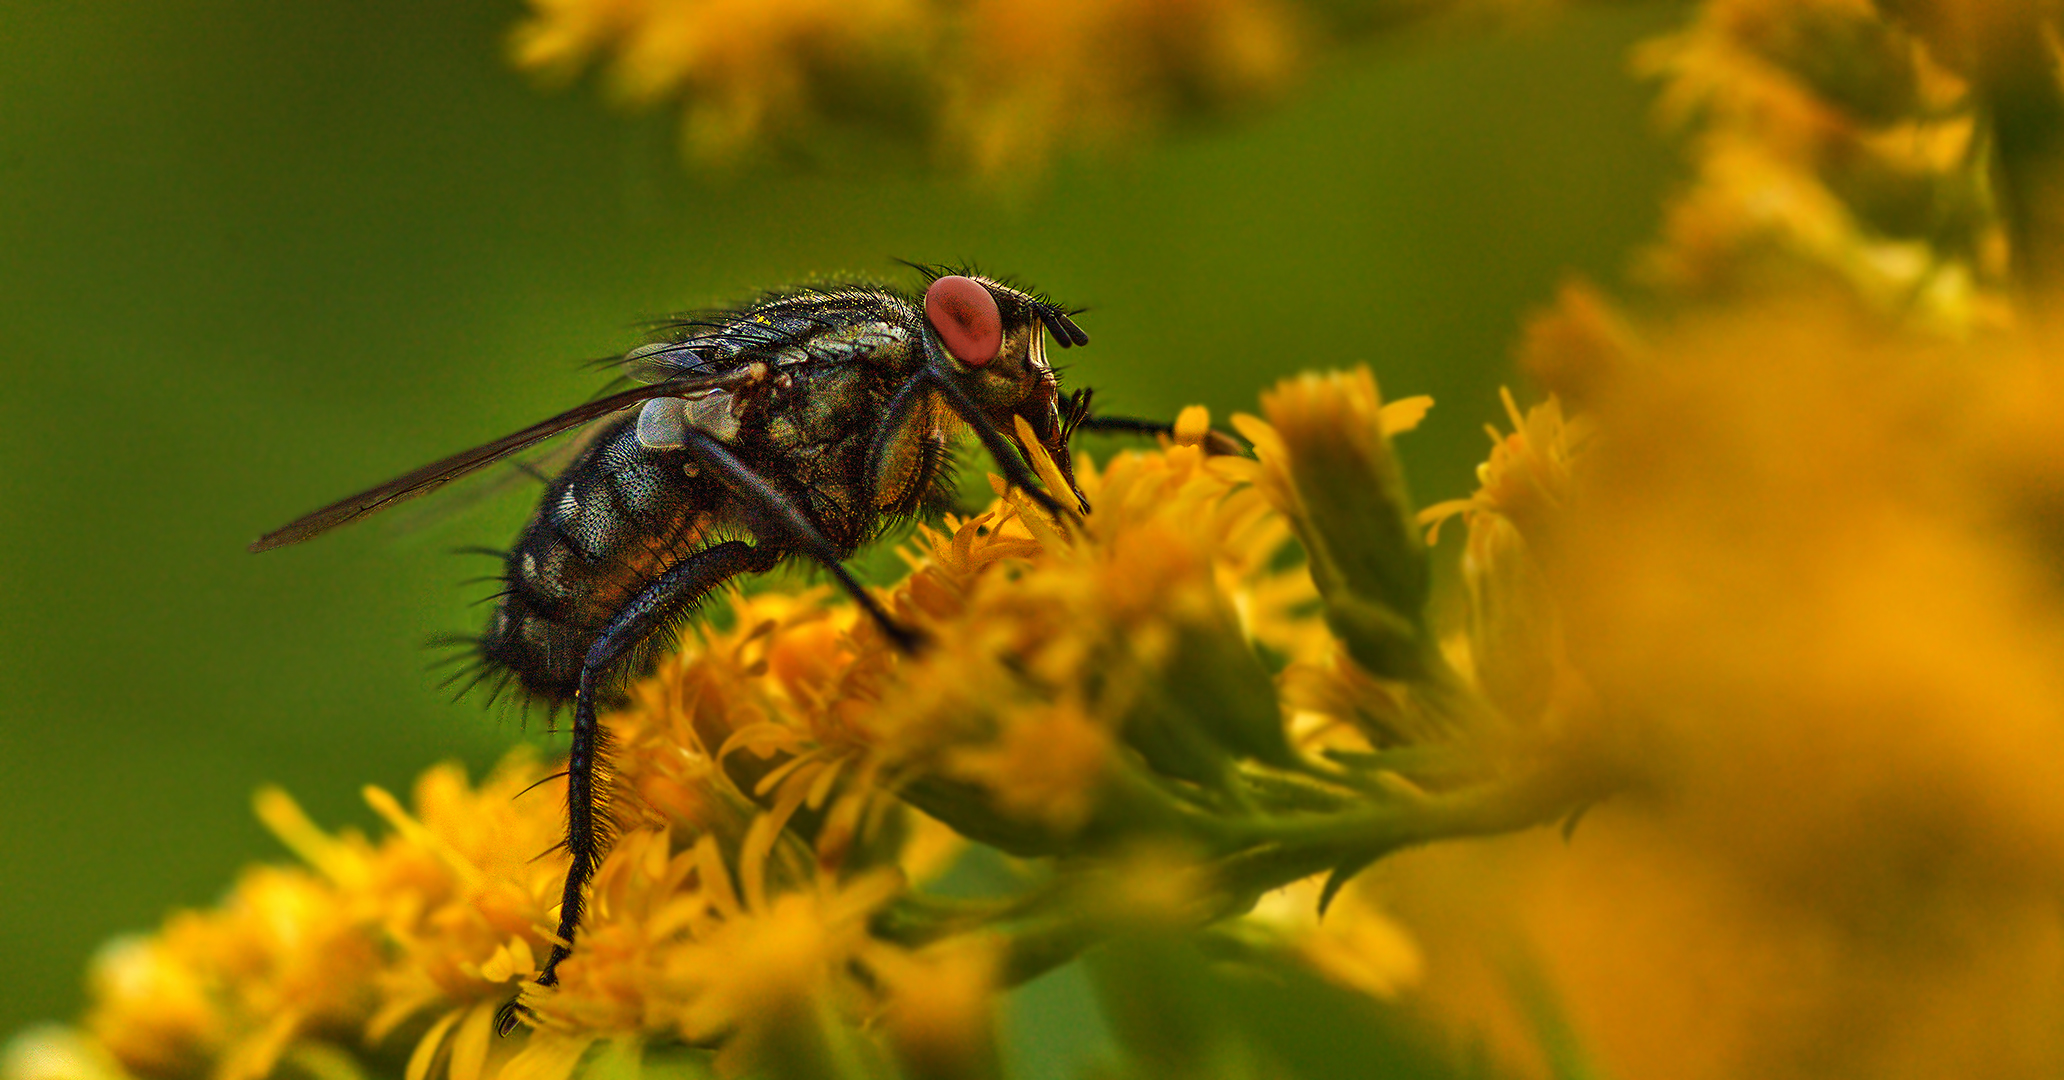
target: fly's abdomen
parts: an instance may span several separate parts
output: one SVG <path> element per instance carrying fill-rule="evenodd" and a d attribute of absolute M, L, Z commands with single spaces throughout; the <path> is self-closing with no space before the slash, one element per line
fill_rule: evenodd
<path fill-rule="evenodd" d="M 513 675 L 528 694 L 558 702 L 575 696 L 584 659 L 613 617 L 674 563 L 704 546 L 722 492 L 684 474 L 678 451 L 656 451 L 639 443 L 632 420 L 614 423 L 549 486 L 538 510 L 506 557 L 504 592 L 479 641 L 481 658 Z"/>

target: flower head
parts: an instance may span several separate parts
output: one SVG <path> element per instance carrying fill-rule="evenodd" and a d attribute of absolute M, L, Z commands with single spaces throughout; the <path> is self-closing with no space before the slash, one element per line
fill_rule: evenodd
<path fill-rule="evenodd" d="M 927 0 L 535 0 L 513 39 L 514 61 L 522 67 L 563 78 L 606 56 L 610 84 L 630 104 L 680 100 L 686 147 L 702 161 L 732 161 L 758 148 L 798 145 L 829 127 L 861 121 L 903 136 L 936 131 L 941 147 L 990 183 L 1041 174 L 1060 149 L 1121 148 L 1178 114 L 1232 107 L 1271 96 L 1291 80 L 1302 53 L 1296 19 L 1285 5 L 1269 0 L 1183 0 L 1176 2 L 1057 3 L 998 0 L 959 5 Z"/>
<path fill-rule="evenodd" d="M 1509 754 L 1496 770 L 1396 761 L 1385 753 L 1418 748 L 1463 753 L 1445 734 L 1477 705 L 1470 686 L 1407 666 L 1372 672 L 1355 653 L 1370 640 L 1428 655 L 1424 551 L 1389 443 L 1425 412 L 1424 399 L 1382 405 L 1363 372 L 1291 380 L 1263 401 L 1274 423 L 1240 417 L 1261 458 L 1233 457 L 1201 408 L 1184 412 L 1160 448 L 1075 467 L 1094 514 L 1054 513 L 997 480 L 998 500 L 983 512 L 920 529 L 885 606 L 930 642 L 910 656 L 822 588 L 732 597 L 730 618 L 702 624 L 607 716 L 612 845 L 592 880 L 577 945 L 550 988 L 523 984 L 553 944 L 564 796 L 550 768 L 519 753 L 475 786 L 452 766 L 427 771 L 407 804 L 376 788 L 365 795 L 388 829 L 380 839 L 322 831 L 277 791 L 260 796 L 259 812 L 306 868 L 255 870 L 222 910 L 183 915 L 107 960 L 90 1029 L 112 1059 L 138 1076 L 256 1080 L 290 1057 L 360 1040 L 417 1080 L 565 1080 L 589 1061 L 633 1060 L 650 1043 L 699 1048 L 721 1074 L 827 1075 L 865 1057 L 924 1071 L 994 1065 L 993 995 L 1107 936 L 1141 926 L 1200 926 L 1241 915 L 1260 892 L 1331 871 L 1323 898 L 1380 853 L 1433 836 L 1534 823 L 1564 811 L 1574 794 Z M 1276 951 L 1365 991 L 1395 987 L 1410 957 L 1375 915 Z M 968 901 L 929 894 L 924 884 L 958 844 L 983 844 L 1028 861 L 1022 894 Z M 496 1011 L 519 986 L 528 1021 L 520 1039 L 492 1038 Z M 1060 473 L 1029 438 L 1034 471 L 1059 484 Z"/>

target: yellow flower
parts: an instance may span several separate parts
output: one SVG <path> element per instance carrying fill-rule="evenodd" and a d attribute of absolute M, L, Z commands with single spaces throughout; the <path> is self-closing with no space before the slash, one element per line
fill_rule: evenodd
<path fill-rule="evenodd" d="M 1423 397 L 1382 405 L 1372 374 L 1363 367 L 1347 373 L 1309 374 L 1284 381 L 1261 399 L 1268 423 L 1237 416 L 1234 424 L 1254 443 L 1259 464 L 1250 474 L 1273 507 L 1290 521 L 1305 549 L 1313 580 L 1326 603 L 1328 622 L 1356 661 L 1373 673 L 1385 676 L 1413 675 L 1424 670 L 1428 645 L 1422 621 L 1429 581 L 1423 546 L 1415 530 L 1401 471 L 1391 452 L 1390 436 L 1415 426 L 1432 402 Z"/>
<path fill-rule="evenodd" d="M 1499 394 L 1514 429 L 1509 435 L 1487 427 L 1493 446 L 1489 459 L 1476 470 L 1480 488 L 1470 498 L 1439 503 L 1419 513 L 1420 521 L 1428 526 L 1429 543 L 1437 540 L 1440 523 L 1455 515 L 1497 515 L 1537 543 L 1548 543 L 1572 493 L 1572 462 L 1590 433 L 1588 424 L 1568 421 L 1555 397 L 1522 413 L 1508 389 Z"/>
<path fill-rule="evenodd" d="M 680 98 L 687 149 L 706 161 L 730 161 L 757 147 L 795 142 L 831 124 L 867 120 L 901 135 L 936 130 L 953 156 L 992 184 L 1043 173 L 1057 147 L 1119 147 L 1149 132 L 1174 114 L 1235 106 L 1271 95 L 1287 84 L 1299 64 L 1301 35 L 1289 8 L 1271 0 L 1129 0 L 1113 2 L 878 0 L 531 0 L 531 15 L 514 34 L 513 53 L 518 66 L 564 77 L 606 54 L 616 92 L 633 104 Z"/>
<path fill-rule="evenodd" d="M 1596 435 L 1583 455 L 1575 500 L 1558 524 L 1551 587 L 1572 662 L 1593 687 L 1615 766 L 1636 773 L 1635 791 L 1589 812 L 1568 844 L 1544 838 L 1414 856 L 1393 867 L 1384 891 L 1425 941 L 1429 995 L 1525 1061 L 1536 1041 L 1512 1010 L 1505 976 L 1514 956 L 1533 956 L 1584 1046 L 1615 1076 L 2022 1076 L 2053 1072 L 2064 1051 L 2052 1021 L 2064 1001 L 2064 921 L 2053 900 L 2064 865 L 2064 805 L 2053 773 L 2064 752 L 2064 597 L 2054 565 L 2058 501 L 2028 501 L 2064 485 L 2055 421 L 2064 399 L 2052 353 L 2011 335 L 1954 347 L 1914 337 L 1823 293 L 1658 323 L 1643 336 L 1655 360 L 1589 382 Z"/>
<path fill-rule="evenodd" d="M 345 899 L 312 874 L 295 869 L 259 868 L 245 873 L 219 911 L 175 915 L 155 938 L 121 941 L 102 954 L 92 974 L 96 1003 L 86 1022 L 89 1030 L 126 1069 L 145 1075 L 198 1072 L 219 1080 L 252 1080 L 269 1075 L 297 1038 L 346 1036 L 365 1022 L 375 997 L 371 979 L 378 948 Z"/>
<path fill-rule="evenodd" d="M 876 969 L 888 990 L 891 1003 L 881 1021 L 894 1051 L 908 1072 L 918 1076 L 981 1077 L 1001 1075 L 996 1028 L 999 956 L 996 942 L 978 938 L 948 942 L 920 953 L 901 953 L 877 959 Z"/>
<path fill-rule="evenodd" d="M 1368 673 L 1329 628 L 1340 606 L 1381 602 L 1417 634 L 1423 597 L 1424 555 L 1388 442 L 1425 413 L 1424 399 L 1381 405 L 1367 372 L 1291 381 L 1263 402 L 1276 424 L 1241 418 L 1262 459 L 1228 458 L 1203 409 L 1186 410 L 1160 448 L 1075 467 L 1094 514 L 1051 514 L 1004 485 L 989 510 L 921 531 L 908 552 L 913 570 L 883 601 L 930 644 L 910 657 L 821 588 L 732 598 L 730 619 L 701 624 L 606 720 L 612 753 L 604 780 L 615 839 L 595 874 L 576 946 L 551 988 L 523 985 L 554 941 L 564 807 L 558 776 L 519 753 L 476 786 L 450 765 L 425 772 L 408 805 L 377 788 L 365 795 L 388 829 L 380 840 L 319 829 L 283 793 L 262 793 L 258 812 L 310 869 L 253 871 L 223 910 L 183 915 L 105 961 L 90 1029 L 116 1062 L 140 1075 L 255 1080 L 282 1062 L 348 1076 L 360 1051 L 409 1080 L 564 1080 L 585 1067 L 634 1069 L 649 1044 L 700 1047 L 722 1074 L 836 1074 L 865 1059 L 994 1072 L 993 995 L 1107 936 L 1146 924 L 1177 929 L 1239 916 L 1261 892 L 1330 872 L 1303 894 L 1314 903 L 1383 852 L 1435 837 L 1525 826 L 1562 815 L 1595 786 L 1544 774 L 1545 756 L 1472 764 L 1465 746 L 1431 769 L 1383 756 L 1440 741 L 1468 689 L 1450 681 Z M 1362 991 L 1386 992 L 1406 950 L 1366 911 L 1290 951 Z M 966 841 L 1035 860 L 1045 882 L 1009 897 L 957 900 L 926 893 L 923 876 Z M 495 1039 L 496 1011 L 521 985 L 522 1037 Z M 1296 536 L 1313 537 L 1325 590 L 1291 555 Z M 1055 468 L 1031 440 L 1033 469 L 1057 483 Z"/>
<path fill-rule="evenodd" d="M 597 53 L 614 52 L 611 78 L 618 92 L 631 103 L 645 103 L 678 96 L 686 99 L 683 130 L 685 145 L 704 160 L 732 160 L 755 143 L 790 138 L 851 97 L 844 88 L 893 81 L 922 51 L 935 26 L 929 5 L 917 0 L 534 0 L 532 18 L 518 28 L 512 45 L 519 66 L 563 74 L 577 72 Z"/>
<path fill-rule="evenodd" d="M 1088 820 L 1104 771 L 1114 752 L 1113 732 L 1092 718 L 1081 701 L 1064 701 L 1031 714 L 1019 712 L 994 744 L 956 748 L 944 763 L 945 773 L 993 793 L 997 809 L 1010 818 L 1037 821 L 1060 833 L 1074 832 Z"/>
<path fill-rule="evenodd" d="M 1652 280 L 1680 294 L 1720 297 L 1797 280 L 1808 266 L 1842 282 L 1871 303 L 1936 330 L 1959 333 L 2003 323 L 2004 248 L 1970 83 L 1949 71 L 1909 25 L 1860 0 L 1717 0 L 1704 6 L 1688 28 L 1653 41 L 1639 52 L 1638 66 L 1664 82 L 1659 108 L 1669 123 L 1694 129 L 1695 178 L 1668 209 L 1663 241 L 1646 259 Z"/>
<path fill-rule="evenodd" d="M 129 1080 L 129 1075 L 103 1045 L 74 1030 L 54 1025 L 28 1029 L 8 1042 L 0 1062 L 0 1075 L 15 1080 Z"/>
<path fill-rule="evenodd" d="M 718 1065 L 737 1072 L 773 1058 L 797 1059 L 821 1052 L 809 1044 L 837 1025 L 841 1006 L 858 1015 L 874 993 L 864 978 L 876 956 L 894 951 L 868 934 L 867 918 L 902 887 L 898 874 L 865 875 L 842 888 L 785 894 L 758 908 L 743 907 L 737 897 L 714 896 L 704 916 L 718 918 L 713 927 L 667 957 L 661 975 L 687 999 L 678 1019 L 681 1034 L 694 1043 L 725 1039 Z"/>
<path fill-rule="evenodd" d="M 1489 428 L 1493 446 L 1489 459 L 1478 468 L 1479 490 L 1467 499 L 1450 500 L 1425 509 L 1419 517 L 1433 543 L 1444 520 L 1460 515 L 1469 530 L 1460 568 L 1468 602 L 1465 649 L 1458 661 L 1509 720 L 1536 727 L 1552 713 L 1558 722 L 1589 700 L 1564 651 L 1562 622 L 1548 584 L 1562 528 L 1576 490 L 1573 466 L 1591 432 L 1587 423 L 1568 421 L 1555 397 L 1522 413 L 1508 389 L 1500 394 L 1513 429 L 1508 435 Z M 1574 336 L 1545 331 L 1552 346 L 1568 346 Z M 1582 358 L 1598 357 L 1600 351 L 1589 342 L 1575 346 Z M 1575 293 L 1578 319 L 1595 309 Z M 1609 351 L 1602 361 L 1617 370 L 1625 364 Z M 1554 370 L 1566 370 L 1575 361 L 1549 359 Z"/>
<path fill-rule="evenodd" d="M 1165 117 L 1182 109 L 1229 105 L 1269 96 L 1286 85 L 1298 64 L 1300 45 L 1290 11 L 1269 0 L 980 0 L 965 12 L 965 50 L 942 61 L 948 88 L 945 116 L 948 129 L 978 174 L 993 178 L 1044 171 L 1057 146 L 1121 146 L 1151 132 Z"/>

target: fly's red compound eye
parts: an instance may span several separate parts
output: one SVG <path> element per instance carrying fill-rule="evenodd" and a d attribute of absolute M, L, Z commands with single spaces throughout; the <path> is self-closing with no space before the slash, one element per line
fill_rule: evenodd
<path fill-rule="evenodd" d="M 986 288 L 969 277 L 955 275 L 937 278 L 924 294 L 926 316 L 947 350 L 961 362 L 972 367 L 984 366 L 1000 352 L 1003 333 L 1000 311 L 994 298 Z"/>

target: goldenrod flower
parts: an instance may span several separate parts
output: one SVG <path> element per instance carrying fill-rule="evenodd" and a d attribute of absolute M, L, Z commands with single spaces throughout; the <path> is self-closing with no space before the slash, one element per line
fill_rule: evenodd
<path fill-rule="evenodd" d="M 1367 369 L 1352 372 L 1305 376 L 1286 381 L 1262 399 L 1269 426 L 1244 416 L 1235 422 L 1255 445 L 1259 463 L 1258 484 L 1273 506 L 1292 523 L 1305 549 L 1317 587 L 1327 601 L 1330 622 L 1358 663 L 1386 677 L 1417 674 L 1424 662 L 1425 633 L 1419 618 L 1427 598 L 1428 579 L 1424 551 L 1415 532 L 1401 470 L 1390 452 L 1390 435 L 1413 428 L 1431 402 L 1424 398 L 1383 405 Z"/>
<path fill-rule="evenodd" d="M 51 1025 L 31 1029 L 11 1040 L 0 1063 L 0 1074 L 15 1080 L 123 1080 L 127 1075 L 104 1046 L 76 1031 Z"/>
<path fill-rule="evenodd" d="M 1795 279 L 1808 267 L 1843 282 L 1869 301 L 1930 327 L 1959 333 L 2003 321 L 2004 250 L 1974 93 L 1908 25 L 1859 0 L 1718 0 L 1703 6 L 1688 28 L 1651 42 L 1639 55 L 1641 69 L 1664 80 L 1661 111 L 1672 124 L 1693 129 L 1696 177 L 1669 209 L 1663 242 L 1648 258 L 1654 279 L 1675 291 L 1712 296 Z"/>
<path fill-rule="evenodd" d="M 306 870 L 266 867 L 247 872 L 220 911 L 187 913 L 173 919 L 157 937 L 119 942 L 103 953 L 92 972 L 97 1003 L 86 1024 L 118 1062 L 143 1075 L 199 1071 L 218 1080 L 254 1080 L 271 1074 L 281 1058 L 299 1040 L 347 1037 L 368 1018 L 375 994 L 365 977 L 378 955 L 376 940 L 358 921 L 343 898 Z"/>
<path fill-rule="evenodd" d="M 917 0 L 535 0 L 532 17 L 518 28 L 512 45 L 518 65 L 564 76 L 579 71 L 596 53 L 613 53 L 610 77 L 616 91 L 633 104 L 678 97 L 685 99 L 683 134 L 688 149 L 707 160 L 730 160 L 761 140 L 782 141 L 818 122 L 822 115 L 881 95 L 851 95 L 846 88 L 894 84 L 926 49 L 937 28 L 932 4 Z"/>
<path fill-rule="evenodd" d="M 2058 503 L 2030 497 L 2063 485 L 2055 422 L 2064 382 L 2038 342 L 2013 334 L 1947 346 L 1835 293 L 1789 296 L 1644 324 L 1637 361 L 1585 346 L 1546 365 L 1587 387 L 1590 429 L 1544 554 L 1531 530 L 1517 530 L 1542 565 L 1530 585 L 1552 603 L 1565 663 L 1582 672 L 1597 750 L 1634 776 L 1633 792 L 1588 814 L 1571 843 L 1432 853 L 1387 878 L 1406 921 L 1426 936 L 1428 993 L 1527 1060 L 1537 1038 L 1510 1015 L 1512 958 L 1531 955 L 1587 1045 L 1616 1076 L 2028 1075 L 2053 1070 L 2063 1048 L 2052 1031 L 2064 928 L 2050 899 L 2064 861 L 2064 805 L 2053 777 L 2064 752 L 2064 606 L 2053 546 L 2021 530 L 2055 530 Z M 1469 512 L 1475 556 L 1477 523 L 1502 503 L 1489 481 Z M 1477 638 L 1472 646 L 1509 660 L 1512 650 Z M 1596 356 L 1611 373 L 1584 372 L 1582 355 Z"/>
<path fill-rule="evenodd" d="M 1401 646 L 1424 652 L 1424 553 L 1388 443 L 1424 414 L 1424 398 L 1382 406 L 1366 371 L 1289 381 L 1263 401 L 1276 424 L 1240 417 L 1260 461 L 1212 456 L 1227 444 L 1201 409 L 1186 411 L 1161 449 L 1076 466 L 1094 514 L 1052 516 L 1015 490 L 978 515 L 921 531 L 908 554 L 914 569 L 887 601 L 933 645 L 907 658 L 820 589 L 734 598 L 728 622 L 702 626 L 609 717 L 614 844 L 596 874 L 580 941 L 553 988 L 522 987 L 529 1033 L 507 1042 L 491 1037 L 494 1014 L 551 946 L 562 801 L 549 768 L 519 753 L 476 788 L 449 766 L 425 773 L 409 806 L 374 788 L 365 794 L 391 831 L 381 841 L 321 831 L 279 792 L 260 796 L 260 814 L 309 868 L 255 870 L 221 911 L 186 915 L 104 960 L 90 1031 L 112 1060 L 134 1076 L 257 1080 L 289 1057 L 362 1046 L 417 1080 L 565 1080 L 588 1060 L 635 1060 L 648 1043 L 706 1047 L 722 1074 L 824 1075 L 891 1058 L 924 1075 L 993 1071 L 995 993 L 1129 926 L 1201 926 L 1239 914 L 1259 892 L 1332 871 L 1303 894 L 1309 907 L 1381 853 L 1435 836 L 1526 826 L 1564 813 L 1596 787 L 1596 777 L 1558 778 L 1512 747 L 1477 765 L 1447 733 L 1483 706 L 1453 674 L 1369 673 L 1333 625 L 1362 633 L 1378 608 Z M 1387 992 L 1410 978 L 1411 953 L 1373 908 L 1358 900 L 1329 932 L 1305 922 L 1282 949 L 1362 990 Z M 1022 895 L 967 904 L 929 896 L 922 883 L 950 848 L 941 833 L 1036 860 L 1041 880 Z M 1449 755 L 1416 764 L 1384 755 L 1416 746 Z M 1294 537 L 1308 538 L 1309 564 L 1292 559 Z"/>
<path fill-rule="evenodd" d="M 611 84 L 630 103 L 681 100 L 687 149 L 705 161 L 729 161 L 760 145 L 792 145 L 829 124 L 865 119 L 894 135 L 935 133 L 954 158 L 990 181 L 1037 176 L 1060 147 L 1121 147 L 1181 113 L 1230 107 L 1269 96 L 1287 84 L 1301 63 L 1299 18 L 1278 0 L 1132 0 L 1064 3 L 986 0 L 968 5 L 924 0 L 537 0 L 513 37 L 514 59 L 525 68 L 565 77 L 605 55 Z"/>
<path fill-rule="evenodd" d="M 1300 64 L 1297 24 L 1286 4 L 1262 0 L 978 0 L 964 14 L 964 44 L 941 65 L 947 82 L 946 129 L 977 172 L 990 178 L 1044 170 L 1057 147 L 1118 146 L 1148 134 L 1169 115 L 1262 99 L 1283 88 Z"/>
<path fill-rule="evenodd" d="M 980 1077 L 1001 1075 L 1001 1065 L 997 1059 L 996 1024 L 999 950 L 994 939 L 972 938 L 945 943 L 923 952 L 896 954 L 878 967 L 894 1005 L 882 1016 L 882 1025 L 898 1058 L 913 1076 Z"/>

